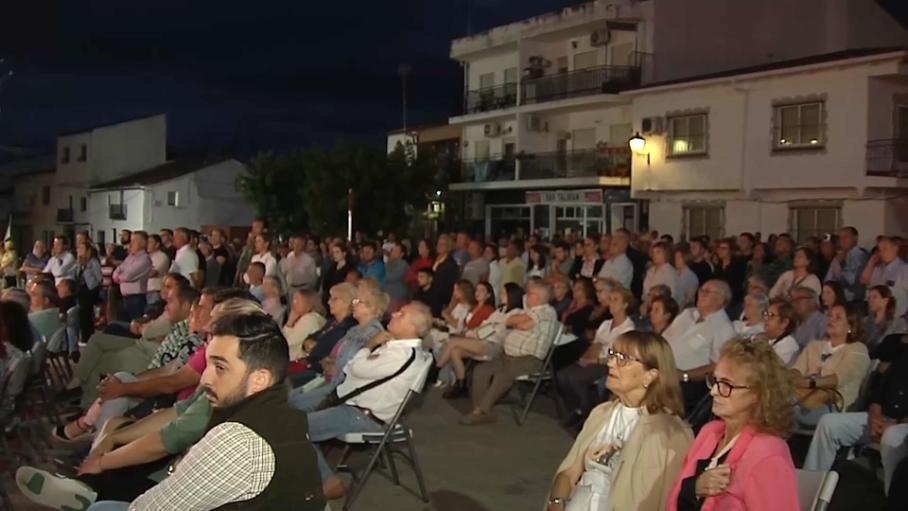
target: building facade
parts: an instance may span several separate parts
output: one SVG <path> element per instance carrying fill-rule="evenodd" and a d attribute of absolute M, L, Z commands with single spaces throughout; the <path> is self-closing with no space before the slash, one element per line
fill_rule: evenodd
<path fill-rule="evenodd" d="M 491 236 L 500 233 L 602 233 L 621 227 L 637 230 L 648 227 L 680 233 L 690 225 L 697 232 L 699 223 L 725 226 L 725 217 L 714 209 L 694 211 L 693 216 L 669 204 L 668 190 L 647 190 L 647 181 L 660 165 L 706 169 L 669 178 L 674 189 L 695 195 L 717 189 L 752 195 L 754 186 L 771 186 L 752 177 L 746 184 L 730 166 L 711 157 L 717 150 L 733 152 L 738 160 L 753 156 L 740 145 L 713 147 L 731 136 L 732 125 L 714 124 L 719 119 L 741 119 L 741 99 L 721 103 L 719 97 L 704 97 L 698 106 L 682 94 L 655 88 L 706 74 L 733 73 L 742 68 L 772 65 L 852 50 L 908 45 L 908 32 L 875 3 L 863 0 L 729 2 L 722 0 L 628 0 L 590 2 L 452 41 L 450 54 L 464 69 L 464 112 L 448 121 L 461 129 L 462 172 L 449 189 L 471 206 L 467 224 Z M 666 141 L 649 141 L 649 160 L 631 154 L 627 141 L 639 131 L 662 136 L 671 127 L 675 151 L 665 164 L 653 147 Z M 770 126 L 740 124 L 738 138 L 770 137 Z M 686 111 L 695 114 L 707 104 L 711 115 L 681 119 Z M 683 134 L 692 145 L 686 158 L 680 156 Z M 814 213 L 814 222 L 827 222 L 825 210 Z M 806 160 L 786 158 L 791 165 L 806 164 Z M 786 216 L 769 207 L 767 215 Z M 788 227 L 789 220 L 767 224 Z M 784 109 L 780 113 L 789 116 L 798 110 Z M 813 192 L 806 197 L 835 195 Z M 778 106 L 785 102 L 777 98 L 769 101 Z M 672 118 L 673 126 L 662 125 Z"/>

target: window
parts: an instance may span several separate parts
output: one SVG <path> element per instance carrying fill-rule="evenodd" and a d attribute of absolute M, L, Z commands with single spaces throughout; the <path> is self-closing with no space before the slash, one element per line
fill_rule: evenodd
<path fill-rule="evenodd" d="M 595 148 L 596 144 L 596 128 L 587 128 L 585 129 L 581 129 L 573 130 L 571 135 L 573 151 L 591 150 Z"/>
<path fill-rule="evenodd" d="M 805 241 L 812 236 L 822 236 L 828 233 L 835 233 L 841 226 L 841 211 L 840 207 L 832 205 L 821 205 L 819 206 L 803 206 L 790 208 L 792 231 L 794 238 L 800 243 Z"/>
<path fill-rule="evenodd" d="M 97 233 L 98 236 L 97 241 L 100 246 L 102 250 L 105 249 L 106 241 L 106 231 L 102 229 L 100 229 Z"/>
<path fill-rule="evenodd" d="M 691 154 L 707 154 L 707 149 L 706 145 L 707 139 L 707 114 L 700 114 L 677 116 L 669 117 L 668 152 L 670 156 L 686 155 Z"/>
<path fill-rule="evenodd" d="M 168 191 L 167 194 L 167 205 L 176 207 L 179 206 L 179 196 L 177 191 Z"/>
<path fill-rule="evenodd" d="M 79 162 L 83 162 L 87 161 L 87 153 L 88 151 L 87 144 L 81 144 L 80 146 L 80 150 L 79 155 L 77 159 Z"/>
<path fill-rule="evenodd" d="M 494 73 L 484 73 L 479 76 L 479 89 L 486 89 L 490 88 L 494 86 L 494 80 L 495 76 Z"/>
<path fill-rule="evenodd" d="M 50 186 L 43 186 L 42 189 L 42 205 L 49 205 L 50 203 Z"/>
<path fill-rule="evenodd" d="M 823 125 L 824 103 L 820 101 L 806 103 L 781 105 L 775 107 L 774 118 L 774 126 L 775 132 L 774 145 L 776 149 L 822 147 L 825 142 L 823 134 Z"/>
<path fill-rule="evenodd" d="M 708 235 L 712 240 L 720 239 L 724 234 L 724 206 L 718 205 L 704 205 L 702 206 L 686 206 L 684 209 L 684 215 L 685 233 L 688 240 L 698 236 Z"/>
<path fill-rule="evenodd" d="M 83 212 L 87 211 L 87 197 L 81 197 L 80 200 L 80 211 Z"/>
<path fill-rule="evenodd" d="M 594 67 L 597 65 L 598 51 L 588 51 L 575 54 L 573 57 L 573 70 L 580 70 Z"/>
<path fill-rule="evenodd" d="M 64 146 L 62 150 L 61 163 L 65 164 L 70 162 L 70 149 L 67 145 L 65 148 Z"/>

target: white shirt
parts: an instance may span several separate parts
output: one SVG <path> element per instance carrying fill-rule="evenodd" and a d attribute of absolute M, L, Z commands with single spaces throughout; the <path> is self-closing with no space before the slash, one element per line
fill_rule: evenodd
<path fill-rule="evenodd" d="M 630 260 L 624 252 L 605 261 L 602 266 L 598 275 L 601 278 L 611 278 L 619 282 L 623 286 L 629 290 L 633 277 L 633 266 Z"/>
<path fill-rule="evenodd" d="M 342 397 L 367 384 L 395 373 L 407 362 L 412 352 L 416 349 L 416 356 L 412 364 L 400 375 L 345 402 L 345 404 L 368 409 L 379 419 L 386 422 L 392 419 L 409 390 L 412 383 L 429 356 L 422 348 L 422 339 L 410 339 L 406 340 L 392 340 L 380 346 L 372 353 L 366 347 L 357 352 L 344 368 L 345 379 L 337 388 L 338 397 Z"/>
<path fill-rule="evenodd" d="M 816 275 L 810 274 L 796 282 L 793 270 L 789 270 L 782 273 L 770 291 L 769 295 L 770 299 L 781 297 L 788 298 L 789 292 L 794 288 L 808 288 L 814 291 L 818 298 L 822 292 L 822 287 L 820 282 Z"/>
<path fill-rule="evenodd" d="M 672 265 L 666 263 L 659 267 L 654 265 L 649 268 L 646 273 L 643 284 L 643 295 L 646 296 L 650 289 L 658 285 L 666 285 L 671 291 L 671 295 L 673 299 L 680 304 L 684 298 L 680 296 L 678 282 L 678 274 Z"/>
<path fill-rule="evenodd" d="M 302 252 L 298 257 L 295 252 L 291 252 L 281 261 L 279 265 L 290 287 L 303 287 L 309 289 L 314 289 L 318 278 L 316 271 L 316 264 L 314 258 L 306 252 Z"/>
<path fill-rule="evenodd" d="M 157 272 L 158 277 L 148 278 L 147 285 L 147 289 L 149 292 L 160 291 L 162 287 L 163 278 L 170 267 L 170 260 L 164 252 L 159 250 L 149 254 L 152 262 L 152 268 Z"/>
<path fill-rule="evenodd" d="M 265 267 L 265 276 L 277 276 L 278 272 L 278 266 L 277 261 L 273 255 L 269 252 L 262 254 L 256 254 L 251 257 L 251 262 L 258 262 L 262 263 Z"/>
<path fill-rule="evenodd" d="M 764 332 L 765 330 L 765 323 L 761 321 L 754 325 L 750 326 L 747 325 L 746 321 L 742 320 L 737 320 L 733 322 L 733 327 L 737 335 L 747 337 L 751 337 Z"/>
<path fill-rule="evenodd" d="M 736 336 L 733 326 L 724 310 L 717 311 L 705 317 L 702 321 L 698 322 L 701 317 L 699 311 L 695 308 L 688 308 L 679 314 L 667 329 L 663 332 L 663 336 L 671 345 L 677 368 L 682 371 L 705 366 L 718 361 L 721 350 L 725 343 Z"/>
<path fill-rule="evenodd" d="M 695 304 L 696 294 L 700 284 L 699 280 L 696 274 L 686 266 L 684 268 L 676 272 L 678 276 L 677 282 L 679 294 L 682 298 L 682 302 L 678 302 L 682 309 Z"/>
<path fill-rule="evenodd" d="M 620 324 L 612 327 L 613 320 L 608 320 L 604 321 L 597 330 L 593 342 L 601 344 L 600 358 L 604 358 L 615 339 L 622 334 L 635 329 L 635 323 L 628 317 Z"/>
<path fill-rule="evenodd" d="M 800 352 L 800 346 L 793 336 L 789 335 L 774 342 L 770 340 L 773 349 L 786 366 L 791 366 L 794 362 Z"/>
<path fill-rule="evenodd" d="M 44 268 L 42 273 L 51 273 L 55 278 L 55 284 L 59 284 L 63 279 L 75 279 L 77 270 L 75 258 L 69 251 L 65 251 L 61 256 L 51 256 Z"/>
<path fill-rule="evenodd" d="M 175 255 L 175 258 L 170 268 L 171 272 L 179 273 L 191 281 L 191 275 L 199 271 L 199 265 L 198 256 L 189 244 L 186 244 L 177 251 Z"/>
<path fill-rule="evenodd" d="M 876 267 L 872 272 L 869 287 L 879 285 L 883 285 L 890 288 L 896 301 L 895 316 L 903 316 L 908 310 L 908 263 L 898 257 L 884 266 L 882 265 Z"/>

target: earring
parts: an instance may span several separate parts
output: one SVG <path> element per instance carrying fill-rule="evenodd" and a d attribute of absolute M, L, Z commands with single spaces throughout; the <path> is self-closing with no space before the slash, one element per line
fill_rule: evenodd
<path fill-rule="evenodd" d="M 847 332 L 848 334 L 852 334 L 852 330 L 850 328 Z"/>
<path fill-rule="evenodd" d="M 645 388 L 645 389 L 649 387 L 649 384 L 645 383 L 643 384 L 643 388 Z"/>

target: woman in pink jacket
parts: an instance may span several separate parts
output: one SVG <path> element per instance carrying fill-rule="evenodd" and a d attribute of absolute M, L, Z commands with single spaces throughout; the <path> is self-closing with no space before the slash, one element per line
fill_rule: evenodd
<path fill-rule="evenodd" d="M 686 456 L 681 471 L 672 488 L 667 501 L 667 511 L 767 510 L 778 511 L 798 511 L 799 505 L 795 469 L 785 439 L 793 428 L 793 383 L 791 375 L 767 342 L 736 339 L 726 343 L 712 376 L 707 381 L 713 400 L 713 413 L 721 419 L 704 425 Z"/>

